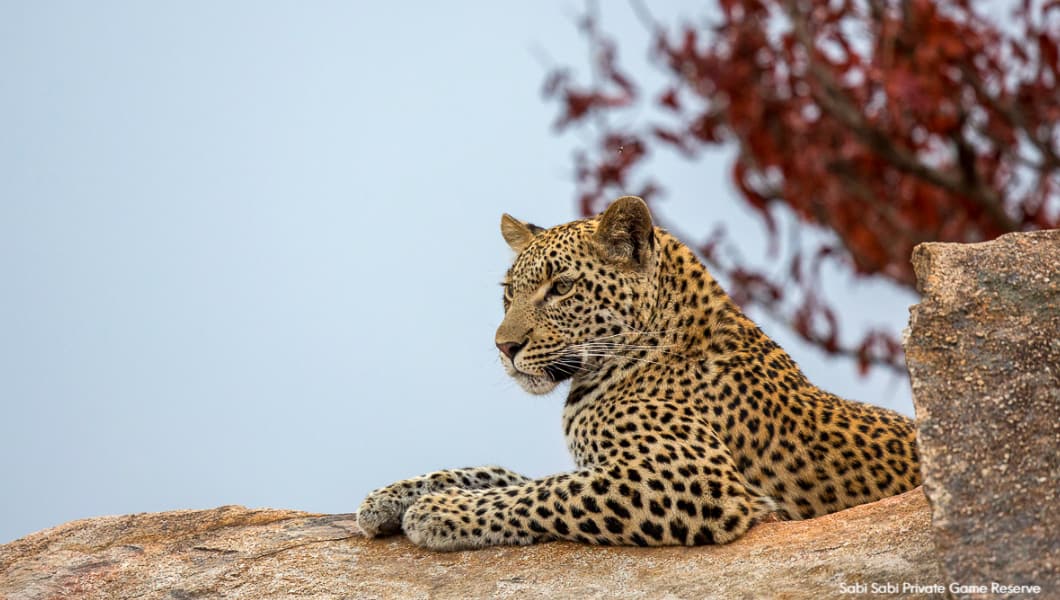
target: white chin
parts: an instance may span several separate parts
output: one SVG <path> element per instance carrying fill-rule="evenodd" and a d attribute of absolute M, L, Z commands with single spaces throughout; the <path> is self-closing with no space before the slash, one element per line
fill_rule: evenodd
<path fill-rule="evenodd" d="M 539 395 L 543 395 L 552 391 L 558 386 L 558 382 L 556 382 L 546 375 L 530 375 L 514 369 L 510 364 L 506 364 L 505 368 L 509 375 L 514 378 L 523 389 L 532 394 Z"/>
<path fill-rule="evenodd" d="M 528 393 L 539 395 L 547 394 L 552 391 L 557 387 L 558 383 L 545 376 L 533 376 L 520 373 L 515 376 L 517 381 Z"/>

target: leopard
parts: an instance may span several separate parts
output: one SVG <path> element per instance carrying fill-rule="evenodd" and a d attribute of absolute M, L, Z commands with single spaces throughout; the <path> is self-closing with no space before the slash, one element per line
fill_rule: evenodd
<path fill-rule="evenodd" d="M 809 519 L 910 490 L 921 483 L 914 421 L 894 411 L 837 397 L 813 385 L 787 353 L 760 329 L 725 292 L 690 247 L 656 224 L 646 203 L 637 196 L 623 196 L 594 217 L 545 228 L 503 214 L 500 232 L 516 256 L 502 283 L 504 316 L 494 340 L 506 372 L 528 393 L 542 395 L 570 382 L 561 417 L 566 443 L 575 465 L 574 471 L 534 479 L 497 466 L 442 470 L 397 482 L 369 493 L 357 511 L 361 531 L 372 537 L 403 533 L 418 547 L 446 551 L 563 540 L 595 545 L 642 546 L 694 546 L 732 543 L 760 521 Z"/>

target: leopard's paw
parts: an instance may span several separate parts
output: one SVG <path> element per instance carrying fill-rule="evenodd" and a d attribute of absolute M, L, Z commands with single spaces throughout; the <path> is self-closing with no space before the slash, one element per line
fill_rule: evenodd
<path fill-rule="evenodd" d="M 401 530 L 402 518 L 406 509 L 411 502 L 389 492 L 387 487 L 368 495 L 357 510 L 357 523 L 361 530 L 370 537 L 375 537 L 396 534 Z"/>
<path fill-rule="evenodd" d="M 478 547 L 482 545 L 469 529 L 450 504 L 448 493 L 439 493 L 425 496 L 416 501 L 405 513 L 402 523 L 402 528 L 409 539 L 418 546 L 434 550 L 457 550 Z"/>

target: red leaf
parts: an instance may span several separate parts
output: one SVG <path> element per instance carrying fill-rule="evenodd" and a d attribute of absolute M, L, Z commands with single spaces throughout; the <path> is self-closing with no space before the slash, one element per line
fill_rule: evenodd
<path fill-rule="evenodd" d="M 668 88 L 659 98 L 658 103 L 662 106 L 676 112 L 680 112 L 681 108 L 677 95 L 677 91 L 673 88 Z"/>

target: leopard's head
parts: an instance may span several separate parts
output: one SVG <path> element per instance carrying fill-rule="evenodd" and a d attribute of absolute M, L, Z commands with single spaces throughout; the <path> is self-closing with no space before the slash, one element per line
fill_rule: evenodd
<path fill-rule="evenodd" d="M 505 316 L 494 338 L 506 370 L 524 389 L 537 395 L 549 392 L 561 381 L 593 372 L 618 353 L 628 351 L 632 342 L 646 331 L 655 308 L 659 246 L 649 210 L 641 198 L 626 196 L 615 201 L 599 216 L 546 229 L 525 223 L 505 214 L 501 221 L 502 235 L 517 255 L 503 282 Z"/>

